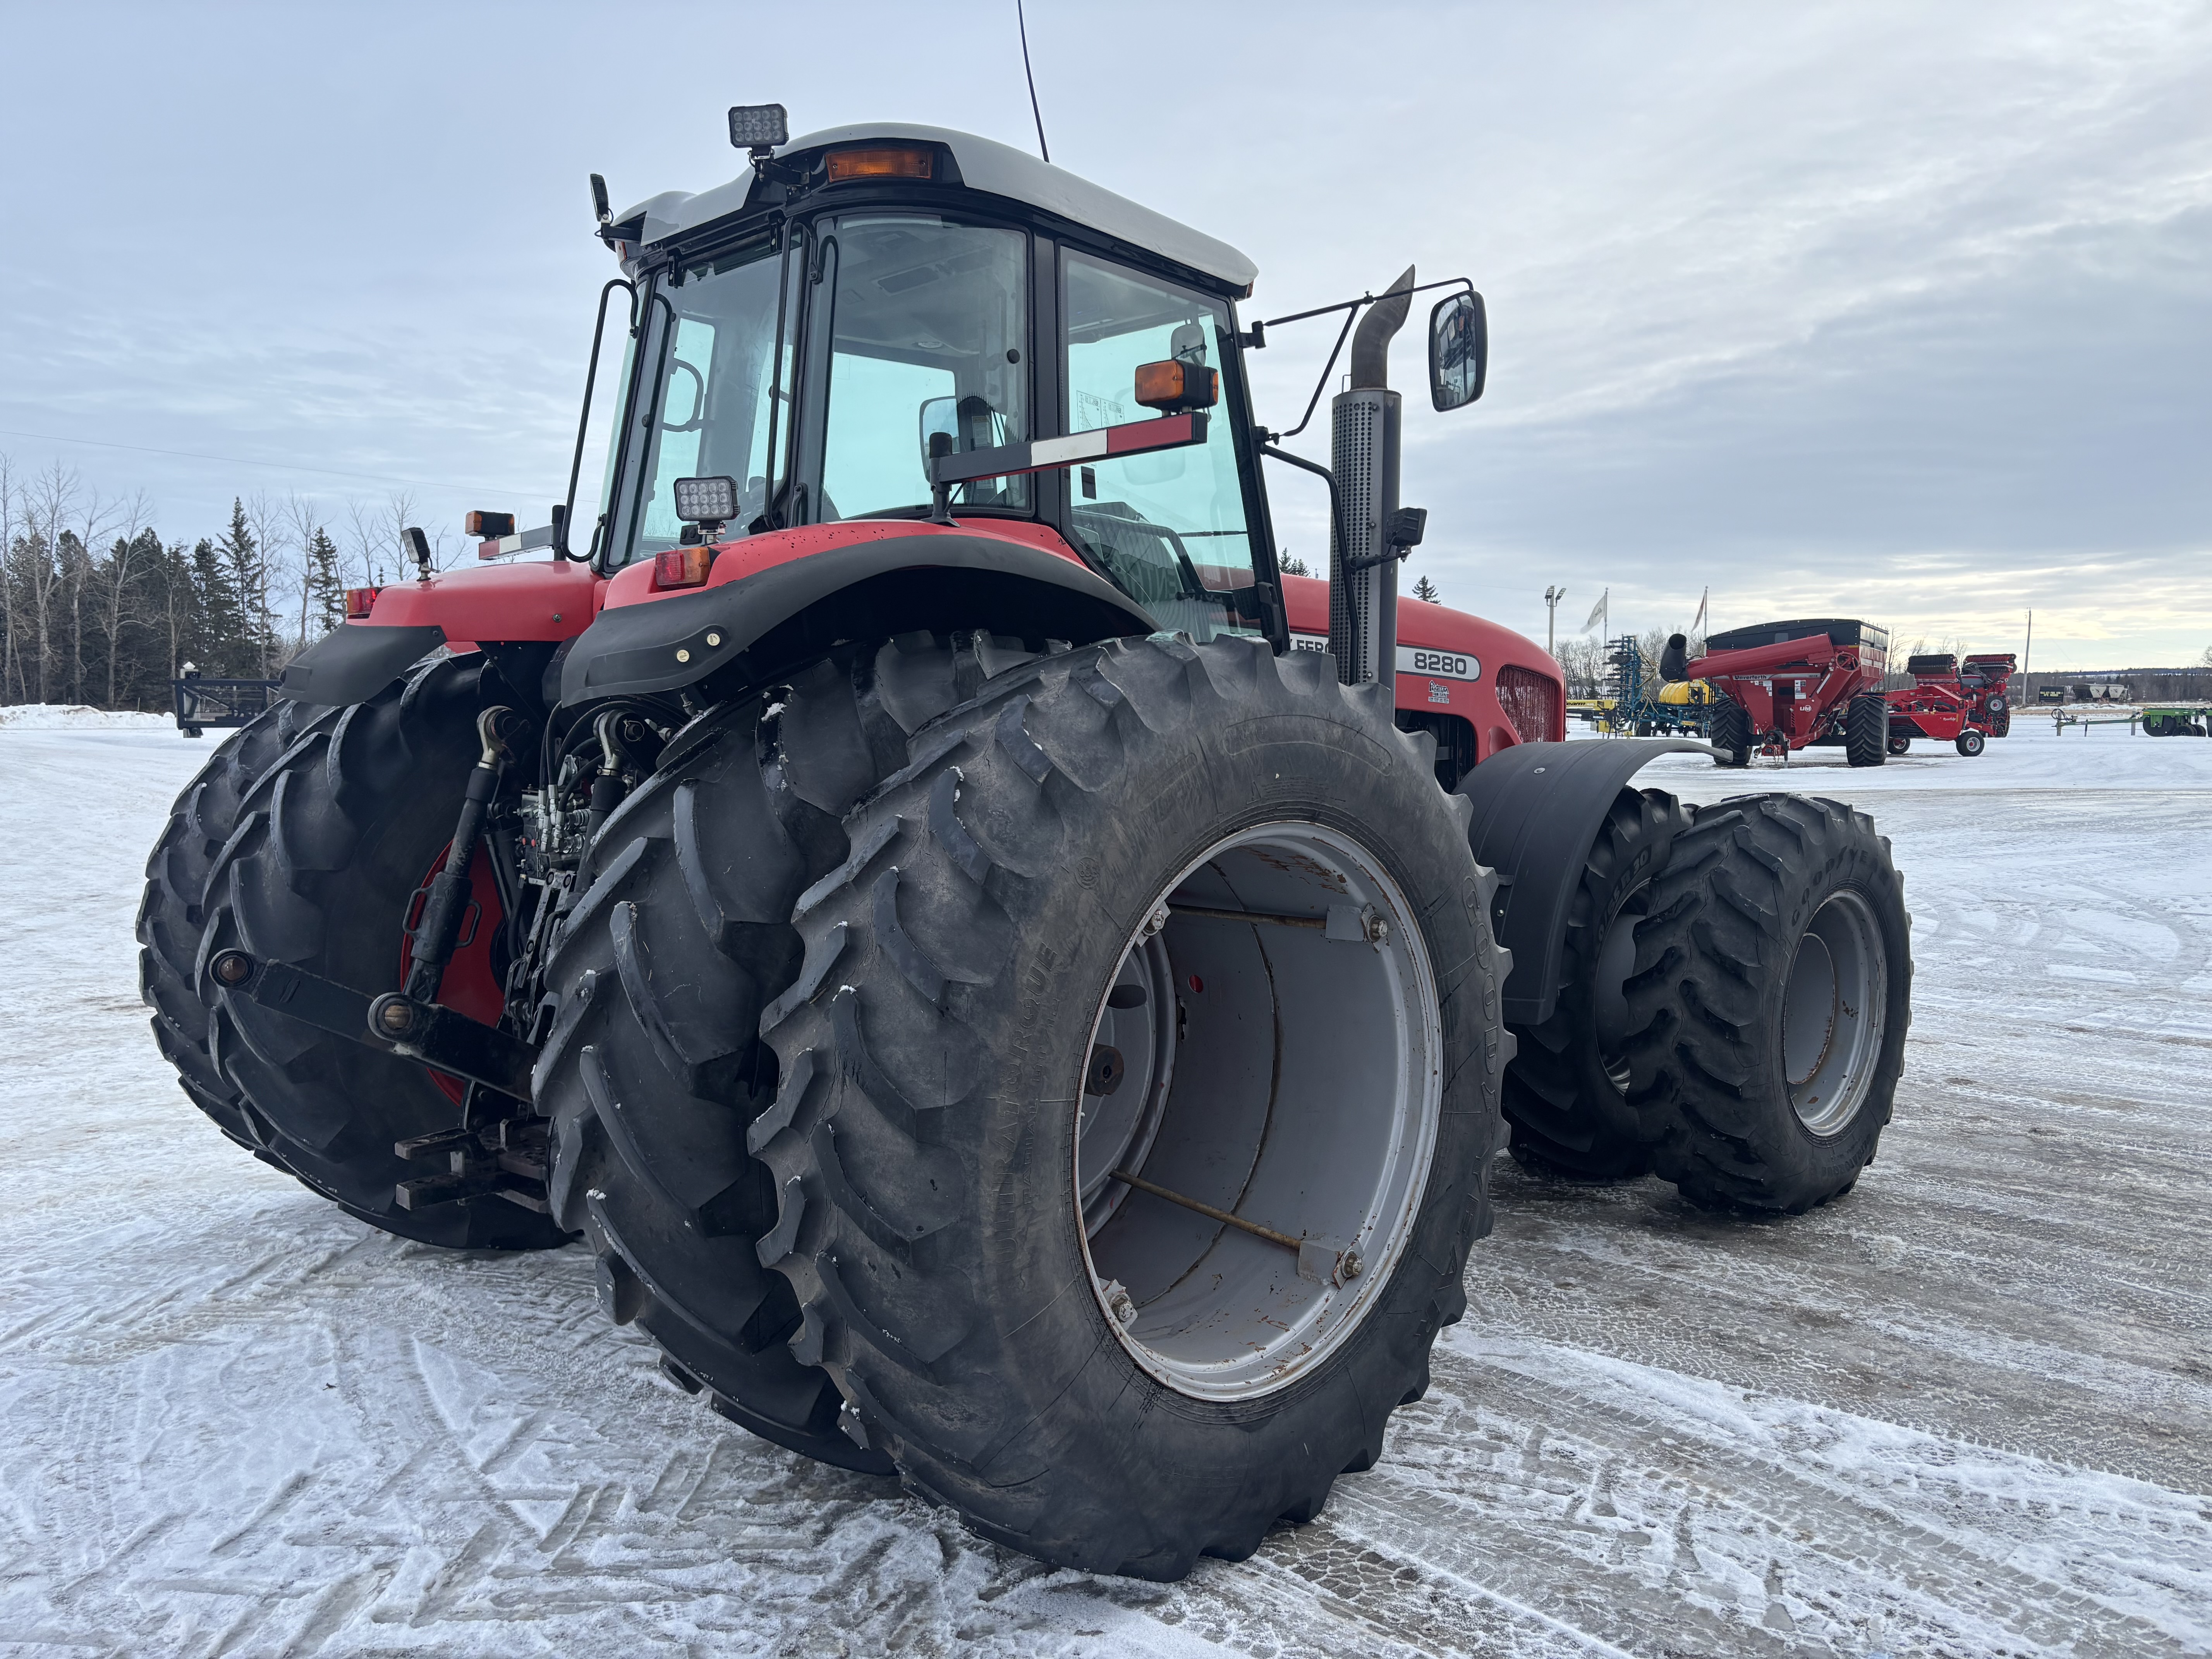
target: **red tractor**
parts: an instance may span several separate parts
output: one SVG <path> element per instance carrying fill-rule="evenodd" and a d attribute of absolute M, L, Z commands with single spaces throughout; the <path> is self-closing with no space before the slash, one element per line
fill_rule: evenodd
<path fill-rule="evenodd" d="M 626 341 L 606 489 L 580 549 L 570 499 L 542 532 L 478 515 L 485 566 L 385 587 L 289 666 L 277 708 L 231 738 L 185 793 L 151 860 L 138 933 L 155 1033 L 191 1097 L 234 1141 L 380 1229 L 450 1247 L 588 1247 L 606 1315 L 651 1334 L 673 1379 L 751 1431 L 818 1459 L 897 1477 L 984 1534 L 1056 1564 L 1171 1579 L 1206 1553 L 1239 1559 L 1380 1455 L 1390 1412 L 1422 1394 L 1437 1330 L 1462 1316 L 1468 1249 L 1490 1229 L 1493 1153 L 1589 1180 L 1656 1170 L 1698 1203 L 1797 1212 L 1850 1188 L 1889 1116 L 1907 1027 L 1910 963 L 1899 879 L 1869 820 L 1838 804 L 1773 793 L 1693 810 L 1628 779 L 1676 741 L 1565 744 L 1557 666 L 1507 629 L 1395 595 L 1425 515 L 1397 501 L 1401 405 L 1386 359 L 1418 284 L 1340 303 L 1350 386 L 1334 399 L 1333 466 L 1291 456 L 1253 416 L 1245 360 L 1297 318 L 1241 321 L 1255 269 L 1239 252 L 1006 146 L 932 127 L 856 125 L 788 142 L 776 106 L 732 112 L 752 164 L 723 188 L 599 214 Z M 1261 471 L 1271 464 L 1320 476 L 1335 525 L 1328 581 L 1282 577 Z M 1443 283 L 1427 339 L 1435 410 L 1480 396 L 1487 345 L 1480 297 Z"/>
<path fill-rule="evenodd" d="M 2018 664 L 2013 653 L 1969 655 L 1962 664 L 1954 653 L 1912 655 L 1905 665 L 1915 684 L 1887 692 L 1887 753 L 1898 755 L 1907 753 L 1915 737 L 1952 741 L 1960 754 L 1972 757 L 1984 752 L 1986 737 L 2008 735 L 2011 716 L 2008 682 Z"/>
<path fill-rule="evenodd" d="M 1887 631 L 1854 619 L 1784 621 L 1739 629 L 1708 637 L 1704 656 L 1688 660 L 1685 635 L 1673 635 L 1662 653 L 1661 674 L 1668 682 L 1705 679 L 1719 695 L 1711 718 L 1710 735 L 1718 764 L 1742 768 L 1753 752 L 1778 757 L 1816 744 L 1844 746 L 1851 767 L 1882 764 L 1889 715 L 1881 690 L 1887 672 Z"/>

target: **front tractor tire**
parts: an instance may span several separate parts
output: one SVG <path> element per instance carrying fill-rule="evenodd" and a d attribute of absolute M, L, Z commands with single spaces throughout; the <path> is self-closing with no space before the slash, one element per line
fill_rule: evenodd
<path fill-rule="evenodd" d="M 1628 981 L 1630 1099 L 1646 1121 L 1655 1170 L 1699 1205 L 1798 1213 L 1849 1190 L 1874 1153 L 1892 1111 L 1910 1017 L 1909 920 L 1889 846 L 1866 815 L 1835 801 L 1786 793 L 1739 798 L 1696 808 L 1636 930 L 1636 972 Z"/>
<path fill-rule="evenodd" d="M 371 1224 L 407 1238 L 456 1248 L 534 1249 L 560 1245 L 567 1236 L 550 1218 L 495 1196 L 410 1212 L 397 1205 L 395 1185 L 423 1170 L 397 1157 L 394 1142 L 452 1128 L 459 1121 L 455 1093 L 416 1063 L 311 1026 L 216 987 L 205 965 L 217 951 L 233 947 L 374 994 L 399 982 L 410 908 L 450 841 L 468 772 L 478 757 L 479 658 L 445 658 L 415 672 L 365 702 L 340 709 L 281 702 L 222 745 L 179 799 L 149 860 L 138 924 L 142 989 L 157 1042 L 187 1094 L 233 1140 Z M 440 1000 L 481 1018 L 497 1017 L 499 966 L 491 958 L 500 921 L 486 865 L 478 882 L 481 913 L 469 948 L 458 954 Z"/>
<path fill-rule="evenodd" d="M 1490 1223 L 1487 1178 L 1510 1038 L 1499 1024 L 1500 957 L 1486 921 L 1493 882 L 1469 854 L 1465 805 L 1436 788 L 1429 739 L 1398 732 L 1377 690 L 1341 688 L 1326 656 L 1276 658 L 1255 641 L 1150 640 L 1085 647 L 1039 661 L 920 733 L 908 762 L 846 821 L 848 855 L 798 902 L 805 965 L 762 1018 L 781 1086 L 748 1133 L 772 1170 L 780 1208 L 758 1253 L 790 1285 L 799 1316 L 793 1350 L 835 1379 L 855 1437 L 890 1454 L 907 1486 L 990 1538 L 1057 1565 L 1172 1580 L 1206 1553 L 1242 1559 L 1278 1518 L 1310 1519 L 1339 1474 L 1375 1463 L 1390 1412 L 1425 1391 L 1432 1340 L 1463 1312 L 1466 1255 Z M 1165 1190 L 1275 1231 L 1286 1246 L 1160 1195 Z"/>
<path fill-rule="evenodd" d="M 1980 756 L 1985 749 L 1984 733 L 1978 728 L 1968 726 L 1960 731 L 1954 741 L 1955 749 L 1962 757 L 1973 757 Z"/>

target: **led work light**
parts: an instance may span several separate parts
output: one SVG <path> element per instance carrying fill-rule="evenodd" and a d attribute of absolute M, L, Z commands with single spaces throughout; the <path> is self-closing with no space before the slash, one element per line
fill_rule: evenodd
<path fill-rule="evenodd" d="M 730 141 L 735 148 L 759 150 L 781 146 L 788 142 L 787 112 L 781 104 L 732 106 L 728 112 Z"/>
<path fill-rule="evenodd" d="M 672 484 L 676 516 L 681 522 L 723 525 L 738 516 L 737 481 L 727 475 L 678 478 Z"/>

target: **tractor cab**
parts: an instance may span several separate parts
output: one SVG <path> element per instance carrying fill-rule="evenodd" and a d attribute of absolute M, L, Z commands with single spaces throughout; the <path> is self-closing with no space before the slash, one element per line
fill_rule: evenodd
<path fill-rule="evenodd" d="M 991 141 L 927 127 L 876 125 L 821 132 L 757 158 L 750 175 L 701 196 L 661 195 L 602 225 L 632 291 L 633 325 L 605 493 L 590 554 L 607 571 L 684 547 L 817 526 L 931 519 L 933 461 L 1036 446 L 1083 450 L 1085 434 L 1117 434 L 1073 465 L 969 478 L 951 487 L 945 504 L 967 532 L 1000 535 L 1080 560 L 1170 629 L 1203 641 L 1221 634 L 1283 632 L 1237 340 L 1235 301 L 1250 291 L 1255 267 L 1233 249 Z M 727 478 L 726 524 L 687 517 L 678 480 Z M 1131 443 L 1121 429 L 1196 413 L 1182 442 Z"/>

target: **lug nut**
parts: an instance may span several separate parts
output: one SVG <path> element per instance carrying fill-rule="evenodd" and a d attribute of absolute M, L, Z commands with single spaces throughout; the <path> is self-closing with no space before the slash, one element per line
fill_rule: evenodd
<path fill-rule="evenodd" d="M 1347 1249 L 1340 1255 L 1339 1268 L 1341 1281 L 1347 1282 L 1358 1277 L 1364 1271 L 1364 1261 L 1358 1249 Z"/>
<path fill-rule="evenodd" d="M 1118 1323 L 1126 1328 L 1134 1324 L 1138 1310 L 1127 1291 L 1117 1279 L 1108 1283 L 1103 1288 L 1103 1296 L 1108 1309 Z"/>
<path fill-rule="evenodd" d="M 1369 942 L 1378 946 L 1387 944 L 1389 937 L 1390 928 L 1389 920 L 1379 915 L 1369 917 L 1365 932 Z"/>

